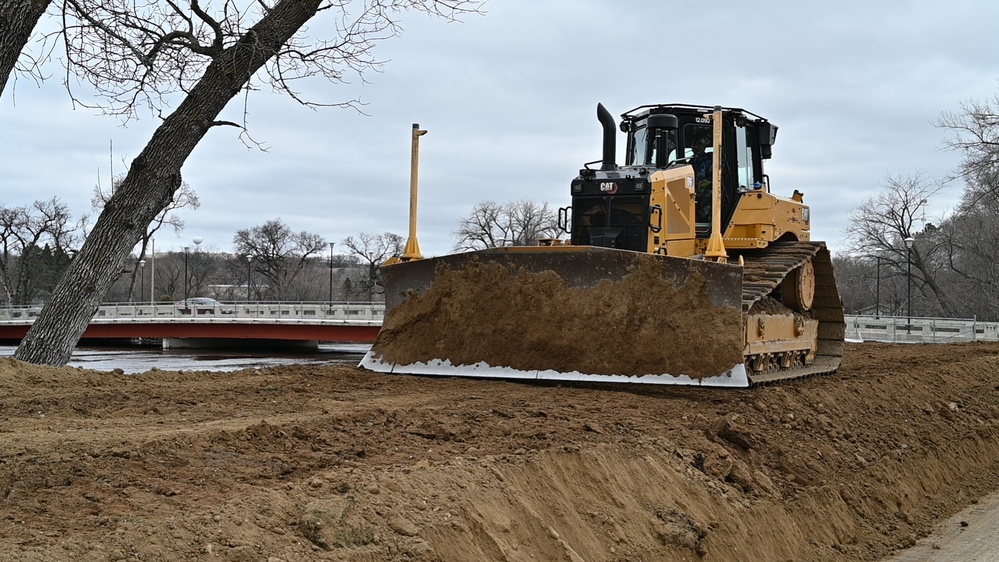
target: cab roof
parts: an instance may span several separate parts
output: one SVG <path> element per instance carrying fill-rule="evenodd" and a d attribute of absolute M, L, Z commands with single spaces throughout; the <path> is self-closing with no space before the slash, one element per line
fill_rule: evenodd
<path fill-rule="evenodd" d="M 714 111 L 717 106 L 712 106 L 688 104 L 651 104 L 640 106 L 620 115 L 623 121 L 636 121 L 644 118 L 651 114 L 671 113 L 678 114 L 691 114 L 710 113 Z M 721 107 L 722 111 L 730 114 L 735 113 L 754 118 L 754 120 L 767 121 L 767 119 L 754 113 L 741 108 L 729 107 Z"/>

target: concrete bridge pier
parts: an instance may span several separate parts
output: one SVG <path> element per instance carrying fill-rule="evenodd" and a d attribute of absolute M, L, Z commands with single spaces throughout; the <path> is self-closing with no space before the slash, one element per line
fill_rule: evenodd
<path fill-rule="evenodd" d="M 162 343 L 163 349 L 263 349 L 272 350 L 276 349 L 289 350 L 318 350 L 318 340 L 290 340 L 268 339 L 243 339 L 221 338 L 163 338 Z"/>

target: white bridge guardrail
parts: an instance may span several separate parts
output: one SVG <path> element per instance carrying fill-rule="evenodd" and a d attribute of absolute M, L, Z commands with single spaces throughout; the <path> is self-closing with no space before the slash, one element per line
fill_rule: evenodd
<path fill-rule="evenodd" d="M 972 319 L 883 316 L 845 315 L 846 339 L 856 341 L 902 342 L 921 343 L 941 343 L 987 341 L 999 341 L 999 322 L 983 322 Z"/>
<path fill-rule="evenodd" d="M 184 304 L 170 303 L 145 304 L 141 303 L 115 303 L 102 305 L 94 316 L 93 323 L 188 323 L 192 322 L 247 323 L 257 321 L 272 323 L 304 323 L 377 326 L 382 324 L 385 308 L 382 302 L 238 302 L 220 304 L 216 306 L 191 305 L 185 310 Z M 845 315 L 846 340 L 861 341 L 939 343 L 982 341 L 999 341 L 999 322 L 984 322 L 968 319 L 856 315 Z M 0 324 L 30 325 L 41 310 L 41 305 L 13 307 L 0 307 Z"/>
<path fill-rule="evenodd" d="M 192 322 L 221 323 L 247 323 L 257 321 L 272 323 L 310 323 L 378 326 L 382 324 L 384 313 L 384 302 L 236 302 L 214 305 L 188 305 L 173 303 L 113 303 L 100 306 L 91 323 L 188 323 Z M 0 324 L 31 324 L 42 309 L 41 304 L 36 306 L 0 307 Z"/>

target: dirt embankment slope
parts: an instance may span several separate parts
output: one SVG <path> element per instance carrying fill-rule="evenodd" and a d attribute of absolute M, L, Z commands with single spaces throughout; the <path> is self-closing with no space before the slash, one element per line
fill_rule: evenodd
<path fill-rule="evenodd" d="M 832 561 L 875 560 L 925 534 L 932 522 L 994 488 L 999 471 L 999 345 L 900 346 L 851 344 L 839 374 L 744 391 L 619 386 L 586 387 L 380 375 L 349 368 L 288 368 L 230 373 L 150 372 L 136 377 L 72 369 L 49 369 L 0 360 L 0 560 L 588 560 L 757 560 Z"/>

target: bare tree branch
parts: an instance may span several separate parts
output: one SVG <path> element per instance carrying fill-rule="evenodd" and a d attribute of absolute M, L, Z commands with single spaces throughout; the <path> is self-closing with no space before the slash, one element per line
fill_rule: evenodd
<path fill-rule="evenodd" d="M 18 62 L 38 22 L 51 4 L 51 0 L 39 0 L 26 2 L 13 0 L 0 0 L 0 94 L 4 91 L 10 77 L 16 70 L 31 74 L 41 81 L 40 63 L 43 57 L 33 57 L 27 54 L 30 63 L 27 68 L 18 66 Z"/>
<path fill-rule="evenodd" d="M 368 274 L 363 287 L 369 301 L 374 300 L 375 294 L 383 291 L 383 286 L 379 273 L 378 267 L 390 257 L 399 255 L 403 252 L 405 244 L 403 238 L 399 235 L 387 232 L 382 234 L 361 233 L 354 237 L 348 237 L 341 242 L 342 246 L 347 248 L 351 255 L 359 257 L 367 266 Z"/>
<path fill-rule="evenodd" d="M 986 102 L 970 100 L 961 103 L 961 112 L 944 112 L 935 124 L 947 134 L 943 142 L 944 148 L 962 153 L 962 160 L 952 177 L 962 179 L 979 194 L 999 191 L 999 95 Z"/>
<path fill-rule="evenodd" d="M 273 8 L 262 2 L 245 3 L 227 0 L 212 10 L 196 1 L 186 8 L 173 1 L 141 0 L 63 0 L 64 25 L 60 32 L 69 72 L 78 74 L 102 95 L 100 107 L 108 113 L 130 119 L 144 106 L 152 109 L 167 106 L 174 94 L 188 92 L 209 65 L 251 31 L 245 24 L 271 12 Z M 334 102 L 304 99 L 293 87 L 295 81 L 319 76 L 335 83 L 346 83 L 352 75 L 363 81 L 365 71 L 378 71 L 386 63 L 374 55 L 374 47 L 379 42 L 399 35 L 402 30 L 397 21 L 397 14 L 416 9 L 451 21 L 461 14 L 482 12 L 479 0 L 447 2 L 424 0 L 392 0 L 353 2 L 345 0 L 328 0 L 318 3 L 317 12 L 323 14 L 322 34 L 309 34 L 305 28 L 285 42 L 268 60 L 261 74 L 254 78 L 308 106 L 360 107 L 357 99 Z M 73 95 L 75 102 L 93 108 L 95 103 Z M 253 81 L 246 80 L 242 88 L 254 89 Z"/>

